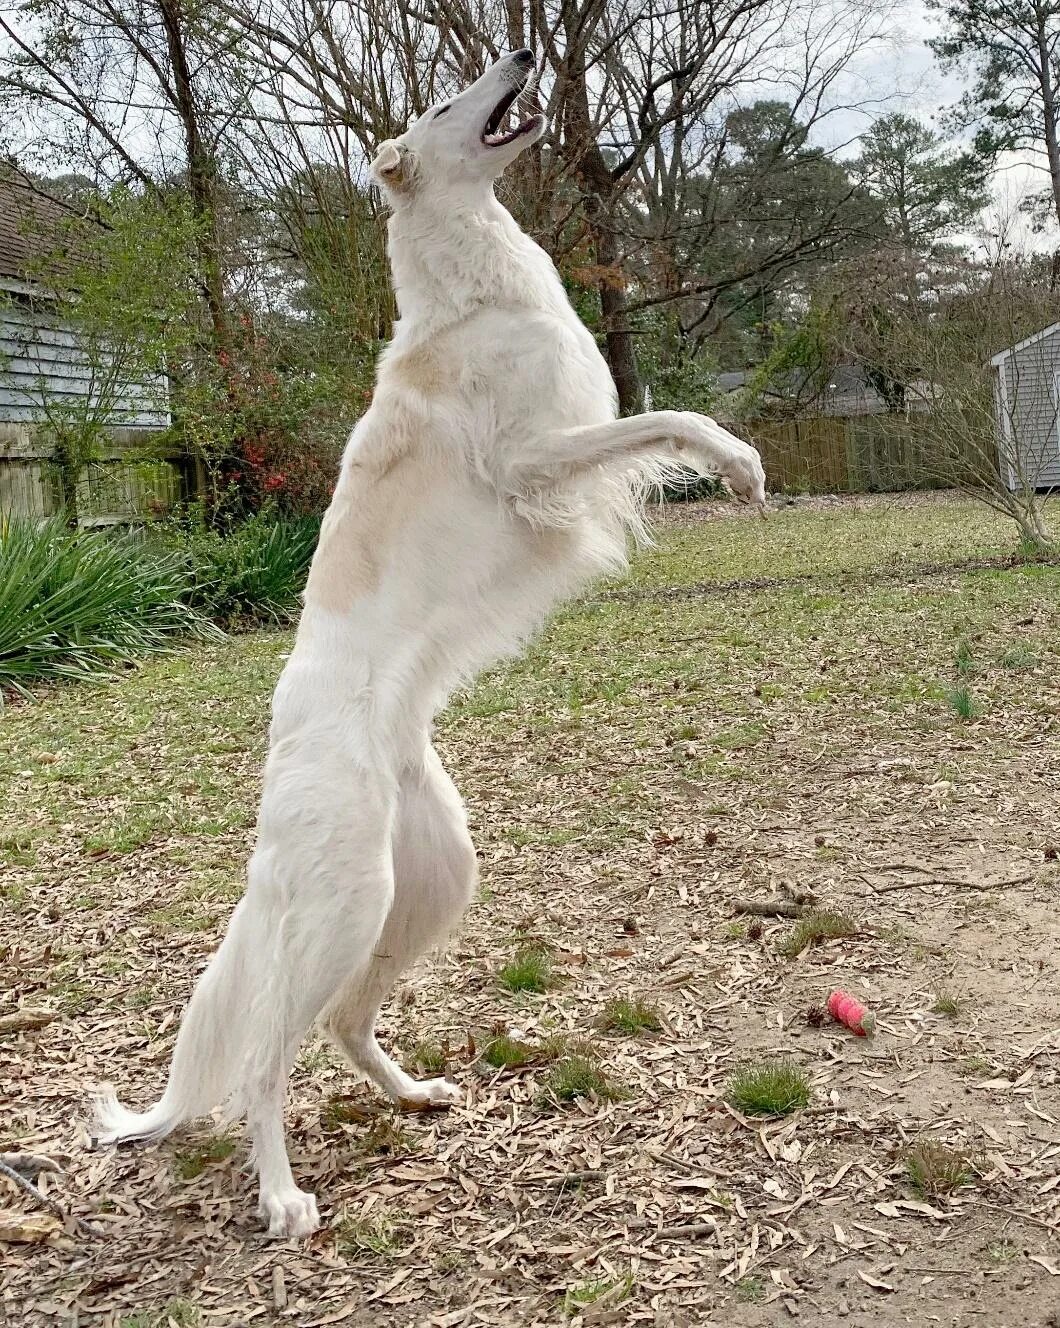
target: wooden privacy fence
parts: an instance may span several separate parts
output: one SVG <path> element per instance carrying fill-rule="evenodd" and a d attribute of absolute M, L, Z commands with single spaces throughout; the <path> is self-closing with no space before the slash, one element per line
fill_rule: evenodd
<path fill-rule="evenodd" d="M 189 494 L 189 467 L 187 459 L 175 454 L 160 454 L 149 431 L 132 428 L 115 428 L 80 472 L 76 494 L 76 517 L 81 526 L 128 524 L 155 517 Z M 63 509 L 53 446 L 46 434 L 27 425 L 0 423 L 0 516 L 44 518 Z"/>
<path fill-rule="evenodd" d="M 941 483 L 929 462 L 930 452 L 923 421 L 916 416 L 869 415 L 854 417 L 821 416 L 791 420 L 766 419 L 746 421 L 730 426 L 737 434 L 756 444 L 762 456 L 770 492 L 831 493 L 889 491 L 937 486 Z"/>

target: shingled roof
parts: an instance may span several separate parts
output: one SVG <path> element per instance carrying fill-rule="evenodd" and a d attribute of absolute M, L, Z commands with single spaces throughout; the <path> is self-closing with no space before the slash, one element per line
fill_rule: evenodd
<path fill-rule="evenodd" d="M 39 260 L 69 247 L 69 221 L 78 219 L 81 214 L 69 205 L 48 195 L 34 182 L 11 170 L 0 170 L 0 285 L 6 281 L 33 281 Z"/>

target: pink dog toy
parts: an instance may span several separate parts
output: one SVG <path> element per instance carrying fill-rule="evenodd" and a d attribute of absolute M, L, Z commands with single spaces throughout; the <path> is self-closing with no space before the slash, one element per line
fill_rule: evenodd
<path fill-rule="evenodd" d="M 876 1025 L 875 1015 L 849 993 L 838 990 L 830 995 L 827 1002 L 828 1012 L 833 1018 L 859 1036 L 867 1036 L 874 1033 Z"/>

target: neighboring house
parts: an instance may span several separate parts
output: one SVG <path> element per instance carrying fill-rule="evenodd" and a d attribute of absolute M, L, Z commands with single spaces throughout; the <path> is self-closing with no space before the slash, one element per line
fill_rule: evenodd
<path fill-rule="evenodd" d="M 788 382 L 774 385 L 763 394 L 763 406 L 782 407 L 787 414 L 798 411 L 809 416 L 827 416 L 845 418 L 892 413 L 887 401 L 872 384 L 865 369 L 858 365 L 838 365 L 832 372 L 822 390 L 815 390 L 808 380 L 808 375 L 791 375 Z M 722 372 L 717 378 L 723 395 L 719 408 L 722 417 L 732 417 L 738 401 L 738 395 L 752 380 L 755 371 Z M 906 386 L 902 415 L 921 413 L 930 408 L 931 383 L 916 380 Z"/>
<path fill-rule="evenodd" d="M 0 513 L 46 516 L 60 506 L 55 487 L 54 434 L 49 435 L 49 420 L 102 418 L 108 439 L 77 483 L 76 507 L 82 524 L 106 524 L 135 520 L 154 507 L 171 503 L 179 494 L 179 469 L 167 462 L 132 460 L 170 420 L 167 387 L 163 380 L 124 382 L 105 355 L 87 353 L 59 302 L 37 276 L 41 261 L 61 244 L 77 214 L 61 201 L 47 197 L 14 173 L 0 173 Z"/>
<path fill-rule="evenodd" d="M 1060 325 L 1059 321 L 993 357 L 995 410 L 1001 435 L 1000 456 L 1010 489 L 1025 487 L 1042 489 L 1060 486 Z"/>

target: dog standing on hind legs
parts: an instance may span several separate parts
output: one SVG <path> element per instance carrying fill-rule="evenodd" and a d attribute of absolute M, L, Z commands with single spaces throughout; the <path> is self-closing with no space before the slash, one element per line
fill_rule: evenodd
<path fill-rule="evenodd" d="M 101 1142 L 162 1138 L 179 1123 L 221 1107 L 247 1119 L 260 1186 L 260 1211 L 274 1237 L 303 1237 L 320 1225 L 315 1200 L 295 1185 L 284 1142 L 283 1109 L 288 1075 L 309 1027 L 317 1020 L 359 1070 L 392 1098 L 446 1105 L 462 1095 L 444 1079 L 414 1081 L 377 1045 L 373 1024 L 398 974 L 455 927 L 473 892 L 477 867 L 461 800 L 431 744 L 432 722 L 452 691 L 494 660 L 516 651 L 553 605 L 597 575 L 624 567 L 628 533 L 643 535 L 642 504 L 648 489 L 677 464 L 723 478 L 736 494 L 762 507 L 765 481 L 757 452 L 703 415 L 668 410 L 617 420 L 614 385 L 595 342 L 572 310 L 553 264 L 494 197 L 494 180 L 545 128 L 541 115 L 502 128 L 534 68 L 529 51 L 505 57 L 451 102 L 429 109 L 402 137 L 381 144 L 371 170 L 391 204 L 388 248 L 401 317 L 380 360 L 372 405 L 352 432 L 309 576 L 295 645 L 276 688 L 257 837 L 245 894 L 183 1017 L 163 1097 L 142 1115 L 125 1110 L 107 1087 L 95 1097 Z"/>

